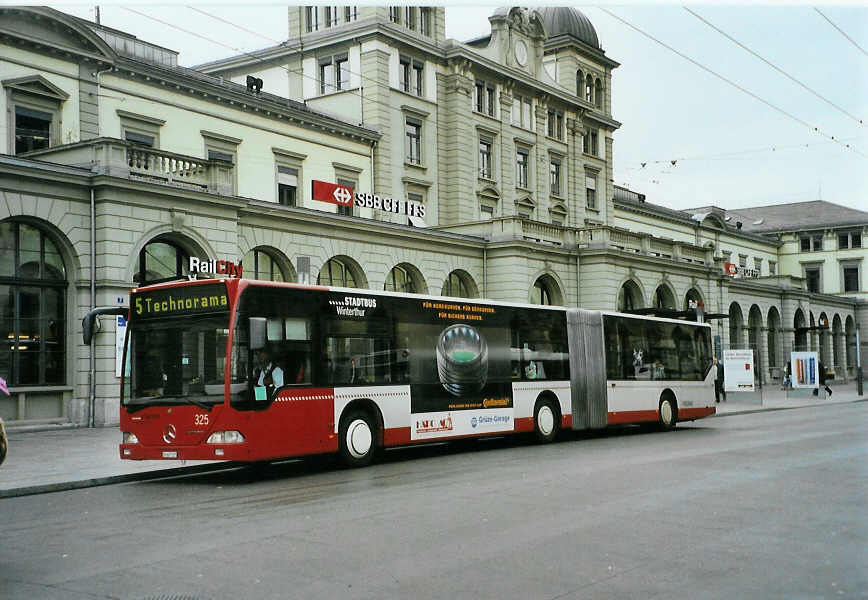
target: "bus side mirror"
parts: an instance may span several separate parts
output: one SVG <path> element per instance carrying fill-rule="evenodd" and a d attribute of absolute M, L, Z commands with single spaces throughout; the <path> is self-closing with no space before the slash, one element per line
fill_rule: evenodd
<path fill-rule="evenodd" d="M 93 335 L 95 330 L 99 331 L 99 324 L 98 317 L 104 315 L 120 315 L 129 318 L 127 307 L 116 307 L 98 307 L 90 310 L 82 320 L 83 341 L 85 345 L 90 345 Z"/>
<path fill-rule="evenodd" d="M 250 350 L 258 350 L 264 348 L 266 345 L 266 318 L 258 317 L 249 317 L 249 342 Z"/>

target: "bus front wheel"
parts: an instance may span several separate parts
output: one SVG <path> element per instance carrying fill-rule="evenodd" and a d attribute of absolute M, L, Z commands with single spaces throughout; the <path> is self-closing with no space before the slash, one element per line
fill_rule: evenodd
<path fill-rule="evenodd" d="M 661 429 L 667 431 L 675 428 L 677 421 L 677 404 L 674 396 L 670 393 L 665 393 L 661 398 L 659 408 L 659 425 Z"/>
<path fill-rule="evenodd" d="M 543 398 L 537 402 L 534 413 L 534 429 L 536 438 L 539 442 L 546 443 L 553 441 L 557 435 L 559 428 L 558 418 L 558 413 L 551 399 L 547 398 Z"/>
<path fill-rule="evenodd" d="M 359 467 L 368 465 L 372 461 L 376 447 L 376 428 L 372 417 L 365 411 L 354 411 L 344 416 L 341 422 L 339 432 L 340 438 L 339 451 L 342 463 L 349 467 Z"/>

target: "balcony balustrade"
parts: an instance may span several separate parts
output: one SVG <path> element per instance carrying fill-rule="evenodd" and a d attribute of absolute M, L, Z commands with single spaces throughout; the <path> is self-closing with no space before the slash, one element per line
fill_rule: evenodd
<path fill-rule="evenodd" d="M 510 216 L 450 226 L 440 228 L 451 232 L 481 236 L 493 242 L 513 240 L 525 240 L 553 247 L 588 249 L 611 249 L 639 255 L 655 257 L 671 261 L 692 263 L 710 266 L 714 264 L 713 249 L 696 246 L 692 243 L 663 238 L 658 238 L 646 233 L 636 232 L 621 228 L 606 226 L 597 226 L 585 228 L 576 228 L 561 226 Z"/>
<path fill-rule="evenodd" d="M 90 140 L 27 153 L 27 157 L 65 165 L 89 168 L 95 174 L 132 179 L 222 195 L 234 195 L 234 164 L 223 160 L 210 160 L 143 146 L 123 140 L 111 138 L 97 138 Z"/>

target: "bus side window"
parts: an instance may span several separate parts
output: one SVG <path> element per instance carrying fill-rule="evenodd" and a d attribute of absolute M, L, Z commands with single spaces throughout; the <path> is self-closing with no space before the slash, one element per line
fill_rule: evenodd
<path fill-rule="evenodd" d="M 606 361 L 606 375 L 609 380 L 617 380 L 625 378 L 619 332 L 620 326 L 620 320 L 616 317 L 606 315 L 604 319 L 605 345 Z"/>

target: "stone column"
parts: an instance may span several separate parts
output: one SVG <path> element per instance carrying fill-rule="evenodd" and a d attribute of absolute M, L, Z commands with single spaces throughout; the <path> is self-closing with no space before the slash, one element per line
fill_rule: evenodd
<path fill-rule="evenodd" d="M 474 220 L 478 214 L 475 195 L 477 181 L 476 172 L 478 139 L 471 115 L 473 81 L 464 65 L 454 65 L 454 71 L 444 74 L 438 72 L 438 137 L 439 185 L 440 225 L 448 225 Z"/>
<path fill-rule="evenodd" d="M 502 133 L 499 137 L 497 150 L 498 154 L 496 158 L 499 164 L 499 175 L 497 179 L 500 183 L 501 197 L 499 210 L 501 216 L 511 216 L 516 214 L 515 205 L 515 144 L 510 132 L 513 100 L 511 81 L 504 84 L 500 97 L 500 103 L 501 129 Z M 492 168 L 497 168 L 494 164 Z"/>
<path fill-rule="evenodd" d="M 396 191 L 392 189 L 392 144 L 402 140 L 403 128 L 398 133 L 392 131 L 392 111 L 390 107 L 389 72 L 389 54 L 379 48 L 361 53 L 361 72 L 365 74 L 363 102 L 364 125 L 378 130 L 381 134 L 375 153 L 375 169 L 374 190 L 381 195 L 391 195 Z"/>
<path fill-rule="evenodd" d="M 547 105 L 542 98 L 535 107 L 535 142 L 533 151 L 536 157 L 535 164 L 535 184 L 533 188 L 535 192 L 536 213 L 534 219 L 538 221 L 550 222 L 549 213 L 549 156 L 545 144 L 541 143 L 544 139 L 547 126 Z"/>

